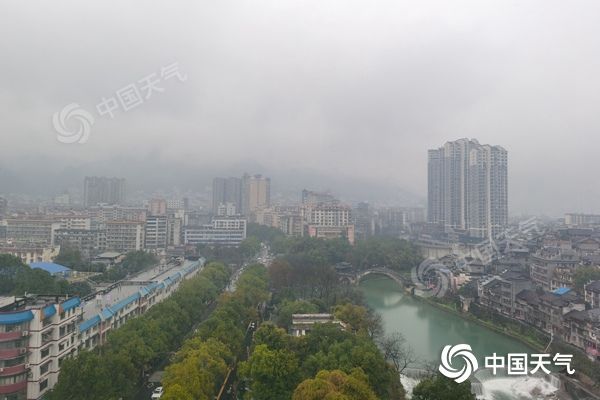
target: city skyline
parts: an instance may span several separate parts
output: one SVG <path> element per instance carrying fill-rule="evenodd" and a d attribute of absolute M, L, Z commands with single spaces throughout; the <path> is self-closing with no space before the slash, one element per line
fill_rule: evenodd
<path fill-rule="evenodd" d="M 3 2 L 0 9 L 6 20 L 0 27 L 4 55 L 0 73 L 8 77 L 0 102 L 2 145 L 0 149 L 0 186 L 12 192 L 49 193 L 53 187 L 80 179 L 82 174 L 113 176 L 127 171 L 129 179 L 147 185 L 151 178 L 167 187 L 171 179 L 193 188 L 200 181 L 207 185 L 214 176 L 238 174 L 246 170 L 259 171 L 281 183 L 308 175 L 322 180 L 318 186 L 340 192 L 353 190 L 353 181 L 368 182 L 382 192 L 404 192 L 426 199 L 426 162 L 420 154 L 448 140 L 475 136 L 483 143 L 501 143 L 511 154 L 511 209 L 514 213 L 559 215 L 572 210 L 600 213 L 600 185 L 586 180 L 587 171 L 600 168 L 595 153 L 600 79 L 596 74 L 598 38 L 595 14 L 599 5 L 593 1 L 574 9 L 558 1 L 533 1 L 525 5 L 464 1 L 464 8 L 433 0 L 412 4 L 379 0 L 375 3 L 353 0 L 351 6 L 338 0 L 327 4 L 311 1 L 299 5 L 261 1 L 251 6 L 241 4 L 234 14 L 225 5 L 177 3 L 168 10 L 150 3 L 141 16 L 134 7 L 123 11 L 126 18 L 115 20 L 113 8 L 98 2 L 87 8 L 72 0 L 41 6 L 35 14 L 19 2 Z M 96 115 L 87 143 L 61 144 L 52 125 L 52 115 L 73 102 L 92 113 L 101 99 L 175 62 L 188 79 L 164 81 L 164 89 L 137 107 L 110 117 Z M 166 22 L 150 29 L 144 22 L 148 17 Z M 34 54 L 55 54 L 55 58 L 39 63 Z M 131 36 L 131 21 L 138 22 L 137 34 Z M 23 29 L 30 23 L 38 29 Z M 106 41 L 122 45 L 105 46 Z"/>

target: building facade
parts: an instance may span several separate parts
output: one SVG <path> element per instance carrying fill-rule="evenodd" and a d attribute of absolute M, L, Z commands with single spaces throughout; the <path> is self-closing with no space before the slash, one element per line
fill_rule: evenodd
<path fill-rule="evenodd" d="M 85 177 L 84 182 L 84 207 L 95 206 L 99 204 L 123 204 L 125 200 L 126 191 L 125 183 L 125 179 L 121 178 L 95 177 Z"/>
<path fill-rule="evenodd" d="M 241 207 L 242 214 L 248 216 L 260 209 L 270 208 L 271 203 L 271 195 L 270 191 L 271 183 L 270 178 L 259 175 L 251 175 L 245 174 L 242 179 L 242 190 Z"/>
<path fill-rule="evenodd" d="M 229 203 L 233 205 L 239 213 L 242 206 L 242 179 L 234 177 L 224 178 L 217 177 L 213 179 L 212 192 L 212 210 L 214 215 L 218 215 L 218 210 L 220 205 Z"/>
<path fill-rule="evenodd" d="M 186 227 L 184 233 L 184 243 L 194 245 L 201 244 L 231 246 L 238 246 L 242 241 L 246 239 L 246 227 L 247 223 L 246 219 L 240 218 L 222 218 L 213 218 L 212 223 L 205 225 L 196 227 L 192 226 Z"/>
<path fill-rule="evenodd" d="M 508 210 L 507 151 L 500 146 L 480 145 L 476 140 L 461 139 L 446 143 L 441 148 L 428 150 L 428 222 L 442 226 L 447 230 L 463 230 L 471 236 L 485 238 L 494 237 L 506 229 L 508 221 Z"/>

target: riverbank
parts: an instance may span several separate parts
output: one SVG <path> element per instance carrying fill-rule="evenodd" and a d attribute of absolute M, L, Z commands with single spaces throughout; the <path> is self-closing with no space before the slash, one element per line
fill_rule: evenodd
<path fill-rule="evenodd" d="M 433 299 L 407 293 L 414 299 L 427 304 L 439 310 L 459 317 L 464 320 L 474 323 L 498 333 L 515 340 L 539 352 L 544 352 L 550 339 L 548 336 L 545 343 L 525 335 L 506 326 L 502 328 L 478 317 L 470 312 L 462 312 L 451 306 Z M 573 366 L 577 370 L 579 380 L 564 374 L 560 375 L 561 379 L 565 382 L 595 398 L 600 398 L 600 392 L 597 387 L 594 387 L 594 380 L 587 375 L 584 371 L 589 369 L 590 365 L 581 365 L 582 361 L 587 364 L 592 363 L 593 369 L 593 362 L 586 359 L 582 360 L 575 354 Z M 559 353 L 574 353 L 579 350 L 573 347 L 572 351 L 564 348 L 570 345 L 559 342 L 553 342 L 550 348 L 557 345 L 560 349 Z M 504 316 L 497 317 L 506 319 Z"/>
<path fill-rule="evenodd" d="M 412 298 L 426 303 L 440 310 L 447 312 L 491 330 L 516 340 L 529 347 L 539 352 L 543 351 L 548 343 L 543 343 L 537 340 L 505 327 L 501 328 L 488 321 L 483 320 L 470 313 L 467 313 L 459 311 L 449 305 L 431 299 L 431 298 L 414 295 L 409 293 Z"/>

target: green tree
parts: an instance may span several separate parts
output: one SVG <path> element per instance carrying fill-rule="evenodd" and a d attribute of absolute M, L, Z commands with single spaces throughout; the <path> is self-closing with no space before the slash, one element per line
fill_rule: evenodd
<path fill-rule="evenodd" d="M 25 269 L 28 269 L 28 266 L 21 261 L 21 259 L 9 254 L 0 254 L 0 295 L 7 295 L 13 293 L 15 288 L 15 278 L 18 272 Z"/>
<path fill-rule="evenodd" d="M 183 354 L 178 354 L 177 357 L 180 361 L 167 367 L 163 381 L 166 393 L 173 395 L 177 392 L 182 392 L 186 393 L 193 399 L 205 400 L 210 400 L 214 398 L 228 371 L 228 362 L 232 361 L 232 356 L 228 348 L 222 343 L 214 339 L 210 339 L 206 342 L 196 339 L 188 343 L 182 350 Z"/>
<path fill-rule="evenodd" d="M 302 300 L 295 301 L 291 301 L 285 300 L 281 305 L 278 311 L 277 316 L 277 324 L 281 327 L 286 328 L 286 329 L 290 327 L 292 320 L 292 314 L 303 314 L 318 313 L 319 309 L 316 305 L 310 302 Z"/>
<path fill-rule="evenodd" d="M 249 360 L 240 365 L 240 374 L 248 380 L 252 393 L 252 398 L 256 400 L 286 400 L 290 398 L 294 389 L 298 383 L 300 378 L 300 374 L 298 360 L 295 354 L 286 350 L 271 350 L 265 345 L 257 345 Z"/>
<path fill-rule="evenodd" d="M 584 266 L 586 267 L 581 267 L 577 269 L 574 275 L 573 280 L 575 287 L 579 290 L 583 290 L 585 283 L 586 285 L 589 281 L 600 280 L 600 267 L 596 266 Z"/>
<path fill-rule="evenodd" d="M 308 379 L 302 382 L 296 389 L 293 394 L 292 400 L 335 400 L 377 400 L 377 397 L 369 385 L 368 378 L 360 368 L 355 368 L 349 375 L 342 371 L 338 370 L 330 371 L 324 370 L 319 372 L 314 379 Z"/>
<path fill-rule="evenodd" d="M 245 259 L 249 259 L 257 255 L 257 254 L 261 249 L 261 241 L 257 238 L 252 236 L 248 236 L 245 240 L 240 243 L 239 249 L 241 254 Z"/>
<path fill-rule="evenodd" d="M 458 384 L 453 380 L 438 374 L 436 376 L 422 380 L 413 390 L 412 399 L 415 400 L 474 400 L 477 398 L 471 392 L 471 385 L 469 381 Z"/>
<path fill-rule="evenodd" d="M 61 245 L 59 253 L 57 257 L 55 257 L 54 262 L 58 264 L 63 265 L 72 269 L 81 271 L 85 270 L 88 265 L 82 258 L 80 251 L 67 245 Z"/>

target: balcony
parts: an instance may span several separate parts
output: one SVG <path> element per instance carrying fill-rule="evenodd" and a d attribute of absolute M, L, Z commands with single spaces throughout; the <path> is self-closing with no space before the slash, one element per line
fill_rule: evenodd
<path fill-rule="evenodd" d="M 0 349 L 0 360 L 7 360 L 16 358 L 23 355 L 27 352 L 27 348 L 12 348 L 8 349 Z"/>
<path fill-rule="evenodd" d="M 0 394 L 10 394 L 17 393 L 17 392 L 25 390 L 27 386 L 27 381 L 26 379 L 22 381 L 17 383 L 5 385 L 0 385 Z"/>
<path fill-rule="evenodd" d="M 26 372 L 26 365 L 24 364 L 13 366 L 0 368 L 0 376 L 10 376 L 15 375 Z"/>
<path fill-rule="evenodd" d="M 0 335 L 0 342 L 3 342 L 16 340 L 22 337 L 27 336 L 29 335 L 28 331 L 14 331 L 10 332 L 1 332 Z"/>

